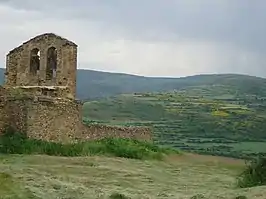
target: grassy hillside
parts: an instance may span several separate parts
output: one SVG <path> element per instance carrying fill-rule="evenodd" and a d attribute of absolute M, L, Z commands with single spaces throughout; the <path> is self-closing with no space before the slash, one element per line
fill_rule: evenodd
<path fill-rule="evenodd" d="M 258 95 L 266 93 L 266 80 L 261 78 L 253 77 L 242 75 L 232 75 L 228 74 L 220 75 L 200 75 L 182 78 L 151 78 L 131 75 L 115 73 L 101 72 L 89 70 L 78 70 L 77 75 L 77 97 L 80 99 L 92 99 L 110 96 L 113 96 L 119 94 L 139 92 L 158 92 L 167 91 L 171 90 L 176 89 L 186 88 L 190 86 L 209 85 L 225 85 L 233 87 L 239 92 L 247 92 L 252 93 Z M 4 80 L 4 69 L 0 69 L 0 83 L 2 84 Z"/>
<path fill-rule="evenodd" d="M 239 86 L 231 84 L 236 80 L 232 80 L 222 84 L 215 84 L 192 86 L 174 92 L 162 93 L 127 94 L 88 102 L 84 105 L 84 114 L 86 122 L 94 122 L 109 123 L 117 125 L 146 125 L 154 127 L 155 139 L 159 144 L 171 146 L 194 152 L 208 154 L 247 158 L 266 153 L 266 136 L 265 132 L 266 126 L 266 95 L 263 87 L 258 86 L 251 89 L 253 85 L 256 85 L 256 81 L 248 83 L 243 80 L 243 83 Z M 225 81 L 221 78 L 218 82 Z"/>
<path fill-rule="evenodd" d="M 0 138 L 0 199 L 38 199 L 47 198 L 51 199 L 62 198 L 97 199 L 122 199 L 157 198 L 208 199 L 238 199 L 244 196 L 261 199 L 265 196 L 265 180 L 261 181 L 255 174 L 251 176 L 248 168 L 242 160 L 181 153 L 172 149 L 160 147 L 152 143 L 126 139 L 105 139 L 80 143 L 64 144 L 44 141 L 28 138 L 24 135 L 11 131 L 6 131 Z M 245 171 L 248 175 L 240 176 Z M 262 168 L 253 166 L 252 168 Z"/>
<path fill-rule="evenodd" d="M 266 194 L 264 186 L 246 189 L 240 189 L 235 187 L 235 177 L 243 167 L 243 162 L 229 159 L 203 156 L 191 155 L 187 155 L 170 157 L 164 161 L 145 161 L 130 159 L 97 156 L 87 157 L 55 157 L 40 155 L 0 155 L 0 194 L 2 199 L 13 199 L 17 198 L 24 199 L 54 199 L 59 198 L 100 199 L 123 199 L 127 198 L 136 199 L 154 198 L 158 199 L 175 198 L 189 199 L 195 196 L 194 198 L 225 199 L 233 199 L 241 195 L 250 198 L 264 199 Z M 124 195 L 124 197 L 118 197 L 119 194 Z M 206 197 L 200 197 L 201 194 Z"/>
<path fill-rule="evenodd" d="M 162 199 L 166 198 L 199 199 L 227 199 L 254 198 L 263 199 L 266 193 L 265 188 L 266 181 L 256 174 L 263 174 L 262 165 L 265 159 L 245 167 L 244 161 L 236 159 L 181 153 L 170 148 L 162 148 L 152 143 L 126 139 L 105 139 L 80 143 L 64 144 L 31 139 L 21 134 L 11 131 L 7 131 L 0 138 L 0 199 L 37 199 L 48 198 L 54 199 L 58 198 L 101 199 L 126 199 L 153 198 Z M 254 169 L 259 172 L 249 172 Z"/>

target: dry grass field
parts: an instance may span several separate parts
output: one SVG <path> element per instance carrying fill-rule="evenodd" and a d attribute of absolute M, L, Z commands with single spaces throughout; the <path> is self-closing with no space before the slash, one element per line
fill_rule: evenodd
<path fill-rule="evenodd" d="M 235 178 L 244 165 L 244 161 L 227 158 L 197 155 L 191 154 L 168 156 L 164 161 L 150 160 L 138 160 L 119 158 L 97 156 L 68 158 L 64 157 L 56 157 L 41 155 L 0 155 L 0 198 L 3 199 L 59 199 L 108 199 L 112 194 L 119 193 L 133 199 L 162 199 L 166 198 L 175 199 L 188 199 L 198 195 L 196 198 L 225 199 L 232 199 L 242 195 L 252 199 L 266 199 L 266 191 L 265 187 L 257 187 L 249 189 L 237 189 L 235 183 Z"/>

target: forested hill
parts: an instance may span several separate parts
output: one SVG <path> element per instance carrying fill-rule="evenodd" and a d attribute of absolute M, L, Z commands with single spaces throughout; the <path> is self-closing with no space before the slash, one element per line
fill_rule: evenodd
<path fill-rule="evenodd" d="M 235 92 L 252 94 L 266 96 L 266 79 L 255 77 L 250 76 L 229 74 L 213 75 L 199 75 L 181 78 L 156 78 L 137 76 L 125 74 L 118 73 L 114 73 L 102 72 L 90 70 L 83 70 L 79 69 L 77 73 L 77 98 L 82 99 L 92 99 L 116 95 L 124 93 L 147 92 L 154 92 L 169 91 L 175 89 L 184 89 L 191 86 L 210 85 L 221 85 L 230 86 L 235 89 Z M 0 83 L 2 84 L 4 80 L 4 75 L 5 69 L 1 68 L 0 71 Z"/>

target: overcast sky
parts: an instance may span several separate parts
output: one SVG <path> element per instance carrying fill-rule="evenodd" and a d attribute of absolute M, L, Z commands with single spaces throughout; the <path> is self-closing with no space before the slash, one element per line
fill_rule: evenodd
<path fill-rule="evenodd" d="M 44 1 L 28 0 L 0 0 L 0 65 L 5 67 L 5 55 L 12 49 L 34 36 L 47 32 L 52 32 L 73 41 L 78 44 L 78 68 L 127 73 L 149 76 L 173 76 L 177 77 L 197 74 L 216 73 L 239 73 L 266 77 L 266 0 L 260 0 L 75 0 L 48 0 Z"/>

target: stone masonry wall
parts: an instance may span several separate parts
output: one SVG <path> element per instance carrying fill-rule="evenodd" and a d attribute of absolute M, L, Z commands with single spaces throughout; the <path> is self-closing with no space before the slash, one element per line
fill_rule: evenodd
<path fill-rule="evenodd" d="M 3 132 L 8 124 L 9 120 L 8 112 L 7 111 L 8 109 L 6 107 L 6 90 L 2 87 L 0 85 L 0 135 Z"/>
<path fill-rule="evenodd" d="M 6 58 L 6 78 L 5 86 L 11 87 L 18 86 L 68 86 L 70 91 L 69 92 L 73 99 L 75 98 L 76 90 L 76 79 L 77 57 L 77 45 L 72 42 L 51 33 L 45 33 L 47 34 L 40 35 L 24 43 L 20 46 L 10 51 Z M 46 80 L 47 54 L 49 48 L 55 47 L 57 54 L 57 60 L 56 78 L 51 80 Z M 30 71 L 30 67 L 31 53 L 33 49 L 38 49 L 40 53 L 40 68 L 37 74 L 32 74 Z"/>
<path fill-rule="evenodd" d="M 79 104 L 73 101 L 61 100 L 55 100 L 51 98 L 40 97 L 37 101 L 33 102 L 29 102 L 30 106 L 30 109 L 28 113 L 27 135 L 32 138 L 45 140 L 49 141 L 53 141 L 68 142 L 76 139 L 79 135 L 81 133 L 82 127 L 81 119 L 78 111 L 79 109 Z"/>
<path fill-rule="evenodd" d="M 59 98 L 66 98 L 71 99 L 72 97 L 68 95 L 70 92 L 69 87 L 65 86 L 20 86 L 18 87 L 7 87 L 6 90 L 8 90 L 12 92 L 15 91 L 26 94 L 29 96 L 43 96 Z"/>
<path fill-rule="evenodd" d="M 108 137 L 113 137 L 130 138 L 142 140 L 151 140 L 152 136 L 151 129 L 142 127 L 122 127 L 99 125 L 96 124 L 88 125 L 83 124 L 81 112 L 82 104 L 76 101 L 72 100 L 60 99 L 56 100 L 53 98 L 41 96 L 37 97 L 21 96 L 20 98 L 14 99 L 14 97 L 8 97 L 5 102 L 5 108 L 0 110 L 5 111 L 4 115 L 8 115 L 4 121 L 13 128 L 20 132 L 27 133 L 27 136 L 31 138 L 64 143 L 74 142 L 78 140 L 84 141 L 85 140 L 93 140 Z M 1 122 L 0 127 L 1 129 Z"/>
<path fill-rule="evenodd" d="M 17 100 L 17 97 L 15 97 L 11 95 L 6 90 L 1 87 L 0 88 L 1 92 L 0 97 L 0 133 L 4 131 L 6 127 L 12 127 L 15 131 L 22 132 L 26 133 L 27 116 L 27 112 L 28 110 L 27 105 L 28 97 L 24 97 L 23 99 Z"/>
<path fill-rule="evenodd" d="M 112 126 L 96 124 L 91 124 L 87 126 L 86 125 L 81 137 L 81 139 L 86 140 L 97 140 L 97 139 L 114 137 L 121 138 L 127 138 L 141 140 L 151 141 L 152 139 L 152 133 L 150 128 L 146 127 L 128 127 Z"/>
<path fill-rule="evenodd" d="M 33 138 L 66 143 L 71 142 L 77 140 L 91 140 L 100 139 L 106 137 L 114 137 L 131 138 L 143 140 L 151 140 L 151 130 L 147 128 L 138 127 L 126 128 L 110 126 L 98 125 L 88 125 L 83 124 L 81 112 L 82 104 L 76 101 L 70 100 L 62 100 L 54 101 L 53 99 L 45 98 L 39 98 L 38 102 L 33 103 L 29 112 L 28 113 L 28 124 L 27 133 L 29 137 Z"/>

